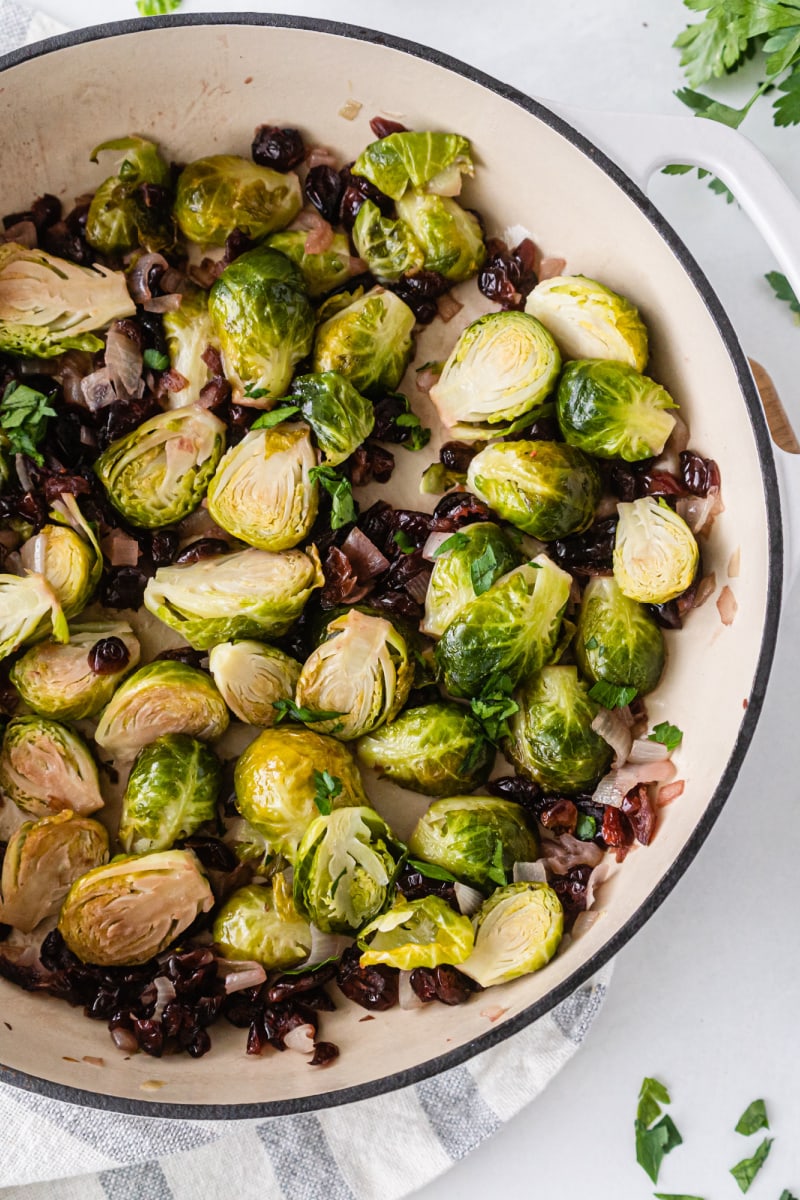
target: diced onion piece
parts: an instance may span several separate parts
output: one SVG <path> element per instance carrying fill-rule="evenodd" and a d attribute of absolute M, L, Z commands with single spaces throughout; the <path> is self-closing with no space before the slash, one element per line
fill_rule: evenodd
<path fill-rule="evenodd" d="M 453 536 L 452 531 L 436 531 L 429 535 L 422 549 L 422 557 L 427 561 L 434 562 L 436 557 L 437 552 L 444 542 Z"/>
<path fill-rule="evenodd" d="M 579 840 L 567 832 L 556 838 L 542 838 L 541 847 L 542 858 L 548 870 L 556 875 L 565 875 L 573 868 L 580 865 L 596 866 L 603 858 L 604 852 L 595 842 Z"/>
<path fill-rule="evenodd" d="M 344 935 L 324 933 L 312 924 L 310 927 L 311 931 L 311 947 L 308 957 L 302 964 L 304 968 L 309 968 L 332 959 L 338 959 L 347 948 L 353 945 L 354 939 Z"/>
<path fill-rule="evenodd" d="M 130 1030 L 119 1027 L 111 1031 L 111 1038 L 117 1048 L 124 1053 L 128 1054 L 132 1054 L 137 1052 L 139 1048 L 137 1040 L 133 1032 Z"/>
<path fill-rule="evenodd" d="M 21 488 L 26 493 L 32 491 L 32 480 L 25 460 L 26 456 L 18 452 L 15 456 L 15 466 L 16 472 Z"/>
<path fill-rule="evenodd" d="M 109 405 L 116 402 L 117 396 L 112 385 L 108 369 L 104 367 L 82 378 L 80 384 L 81 392 L 85 406 L 94 414 Z"/>
<path fill-rule="evenodd" d="M 108 558 L 112 566 L 136 566 L 140 555 L 140 548 L 138 542 L 120 529 L 114 529 L 102 539 L 101 546 L 103 552 Z"/>
<path fill-rule="evenodd" d="M 638 738 L 633 741 L 627 762 L 638 764 L 656 762 L 671 757 L 672 751 L 667 749 L 662 743 L 646 738 Z"/>
<path fill-rule="evenodd" d="M 402 969 L 399 973 L 398 984 L 398 1004 L 401 1009 L 408 1010 L 418 1008 L 423 1006 L 423 1002 L 414 990 L 410 983 L 411 971 Z"/>
<path fill-rule="evenodd" d="M 176 997 L 176 991 L 173 982 L 165 976 L 158 976 L 153 980 L 157 995 L 155 1007 L 152 1016 L 154 1020 L 160 1019 L 167 1004 Z"/>
<path fill-rule="evenodd" d="M 536 273 L 540 281 L 561 276 L 566 268 L 566 259 L 555 257 L 543 257 L 540 262 Z"/>
<path fill-rule="evenodd" d="M 619 769 L 613 770 L 601 779 L 592 797 L 592 803 L 620 808 L 624 798 L 631 789 L 643 783 L 666 782 L 673 778 L 676 772 L 675 764 L 663 756 L 654 762 L 629 763 Z"/>
<path fill-rule="evenodd" d="M 487 1018 L 492 1024 L 499 1019 L 510 1010 L 506 1007 L 502 1007 L 498 1005 L 492 1005 L 480 1011 L 480 1016 Z"/>
<path fill-rule="evenodd" d="M 713 594 L 716 589 L 716 576 L 714 572 L 702 578 L 698 587 L 692 607 L 696 609 L 702 606 L 706 601 Z"/>
<path fill-rule="evenodd" d="M 719 487 L 711 487 L 705 497 L 693 496 L 683 497 L 677 501 L 676 510 L 695 535 L 710 530 L 714 517 L 724 510 Z"/>
<path fill-rule="evenodd" d="M 313 1054 L 315 1047 L 315 1028 L 309 1023 L 296 1026 L 284 1035 L 283 1041 L 287 1049 L 304 1054 Z"/>
<path fill-rule="evenodd" d="M 454 892 L 461 914 L 470 917 L 474 915 L 479 909 L 483 901 L 483 895 L 478 891 L 460 882 L 454 883 Z"/>
<path fill-rule="evenodd" d="M 389 561 L 375 544 L 358 528 L 354 526 L 343 543 L 341 548 L 353 568 L 359 583 L 367 582 L 388 569 Z"/>
<path fill-rule="evenodd" d="M 547 882 L 547 871 L 543 858 L 532 862 L 515 862 L 513 865 L 513 872 L 512 877 L 514 883 L 527 882 Z"/>
<path fill-rule="evenodd" d="M 441 376 L 441 370 L 439 367 L 427 367 L 416 374 L 416 384 L 417 390 L 426 395 Z"/>
<path fill-rule="evenodd" d="M 231 994 L 252 987 L 258 987 L 266 981 L 266 972 L 262 964 L 253 961 L 245 960 L 237 961 L 221 959 L 217 959 L 217 965 L 218 975 L 223 977 L 226 994 Z"/>
<path fill-rule="evenodd" d="M 685 780 L 677 780 L 667 784 L 659 789 L 656 801 L 657 807 L 665 807 L 682 795 L 685 788 Z"/>
<path fill-rule="evenodd" d="M 312 170 L 315 166 L 322 165 L 336 167 L 337 163 L 337 157 L 330 148 L 322 146 L 315 146 L 310 148 L 307 154 L 306 160 L 308 168 Z"/>
<path fill-rule="evenodd" d="M 127 335 L 124 329 L 115 324 L 109 330 L 106 338 L 105 365 L 111 383 L 118 398 L 125 399 L 139 396 L 141 392 L 143 361 L 142 354 L 137 343 Z"/>
<path fill-rule="evenodd" d="M 172 293 L 167 295 L 159 296 L 144 302 L 142 306 L 145 311 L 155 313 L 163 313 L 177 311 L 180 307 L 182 300 L 182 295 L 179 293 Z"/>
<path fill-rule="evenodd" d="M 614 768 L 619 768 L 628 760 L 633 741 L 630 729 L 624 720 L 615 711 L 602 708 L 592 722 L 591 728 L 612 747 L 615 753 L 613 764 Z"/>
<path fill-rule="evenodd" d="M 461 311 L 463 304 L 458 301 L 448 292 L 438 298 L 437 305 L 438 313 L 443 322 L 447 323 Z"/>
<path fill-rule="evenodd" d="M 149 282 L 149 277 L 154 268 L 159 268 L 159 276 L 168 269 L 169 265 L 166 259 L 160 253 L 147 253 L 138 258 L 135 265 L 128 274 L 128 289 L 133 299 L 140 304 L 153 298 Z"/>
<path fill-rule="evenodd" d="M 406 592 L 419 604 L 424 604 L 427 595 L 430 577 L 428 572 L 422 571 L 405 582 L 404 587 Z"/>

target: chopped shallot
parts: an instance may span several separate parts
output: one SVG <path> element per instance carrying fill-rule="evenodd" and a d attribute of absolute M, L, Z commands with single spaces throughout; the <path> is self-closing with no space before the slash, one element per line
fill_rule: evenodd
<path fill-rule="evenodd" d="M 116 402 L 117 397 L 112 384 L 108 368 L 103 367 L 84 377 L 80 383 L 83 402 L 90 412 L 95 413 L 107 406 Z"/>
<path fill-rule="evenodd" d="M 426 395 L 438 380 L 441 374 L 441 369 L 433 366 L 428 366 L 418 372 L 416 376 L 416 384 L 417 390 Z"/>
<path fill-rule="evenodd" d="M 316 966 L 331 959 L 339 958 L 346 949 L 353 945 L 355 939 L 342 935 L 325 933 L 312 924 L 310 927 L 311 931 L 311 946 L 309 954 L 303 965 L 305 967 Z"/>
<path fill-rule="evenodd" d="M 266 981 L 266 972 L 262 964 L 252 961 L 234 961 L 223 959 L 217 959 L 217 974 L 223 978 L 226 995 L 252 987 L 258 987 Z"/>
<path fill-rule="evenodd" d="M 643 737 L 634 740 L 627 761 L 631 763 L 639 764 L 659 761 L 671 757 L 672 750 L 667 750 L 662 743 Z"/>
<path fill-rule="evenodd" d="M 424 604 L 427 594 L 430 576 L 427 571 L 422 571 L 407 580 L 404 586 L 407 593 L 419 604 Z"/>
<path fill-rule="evenodd" d="M 138 1042 L 133 1032 L 121 1027 L 111 1030 L 111 1038 L 117 1048 L 124 1053 L 131 1054 L 137 1053 L 139 1048 Z"/>
<path fill-rule="evenodd" d="M 165 976 L 158 976 L 153 981 L 157 994 L 155 1007 L 152 1015 L 152 1019 L 157 1020 L 161 1017 L 167 1004 L 176 997 L 176 992 L 173 982 Z"/>
<path fill-rule="evenodd" d="M 399 973 L 398 984 L 398 1004 L 401 1009 L 408 1010 L 419 1008 L 423 1006 L 423 1001 L 414 990 L 410 981 L 411 971 L 402 969 Z"/>
<path fill-rule="evenodd" d="M 617 808 L 621 807 L 624 797 L 635 787 L 642 783 L 666 782 L 673 778 L 676 772 L 676 766 L 668 759 L 663 756 L 655 762 L 629 763 L 618 769 L 613 770 L 601 779 L 592 796 L 593 803 Z"/>
<path fill-rule="evenodd" d="M 105 363 L 108 376 L 117 398 L 124 399 L 141 396 L 143 392 L 142 370 L 143 366 L 142 354 L 138 344 L 128 336 L 123 326 L 116 322 L 109 330 L 106 338 Z"/>
<path fill-rule="evenodd" d="M 443 543 L 453 536 L 452 531 L 438 531 L 430 534 L 427 539 L 422 549 L 422 556 L 426 561 L 433 562 L 436 560 L 436 554 Z"/>
<path fill-rule="evenodd" d="M 709 531 L 716 515 L 725 510 L 718 487 L 710 487 L 706 496 L 702 497 L 693 495 L 679 499 L 675 509 L 695 534 Z"/>
<path fill-rule="evenodd" d="M 296 1026 L 288 1031 L 283 1038 L 286 1048 L 299 1053 L 310 1054 L 314 1052 L 316 1032 L 313 1025 L 308 1023 Z"/>
<path fill-rule="evenodd" d="M 716 603 L 719 614 L 723 625 L 727 626 L 731 625 L 735 617 L 738 607 L 734 594 L 727 584 L 722 589 Z"/>
<path fill-rule="evenodd" d="M 541 259 L 536 272 L 540 281 L 560 276 L 563 272 L 566 266 L 566 259 L 555 257 L 545 257 Z"/>
<path fill-rule="evenodd" d="M 115 528 L 101 540 L 101 548 L 112 566 L 116 567 L 123 566 L 137 566 L 140 554 L 139 543 L 122 530 Z"/>
<path fill-rule="evenodd" d="M 513 873 L 512 877 L 514 883 L 525 882 L 547 882 L 547 871 L 543 858 L 532 862 L 515 862 L 513 866 Z"/>
<path fill-rule="evenodd" d="M 128 275 L 128 289 L 134 301 L 141 304 L 152 299 L 152 292 L 149 280 L 152 271 L 158 270 L 160 279 L 161 274 L 167 270 L 169 265 L 166 259 L 160 253 L 147 253 L 139 257 Z"/>
<path fill-rule="evenodd" d="M 630 754 L 633 740 L 630 729 L 624 719 L 620 717 L 616 711 L 601 708 L 592 722 L 591 728 L 614 749 L 615 755 L 613 762 L 613 768 L 619 768 L 627 761 Z"/>
<path fill-rule="evenodd" d="M 703 577 L 699 583 L 692 608 L 696 609 L 702 606 L 706 601 L 713 594 L 716 589 L 716 575 L 713 573 Z"/>
<path fill-rule="evenodd" d="M 437 300 L 437 307 L 438 313 L 443 322 L 447 323 L 461 311 L 463 305 L 447 292 Z"/>
<path fill-rule="evenodd" d="M 688 425 L 673 411 L 671 414 L 675 422 L 673 429 L 661 454 L 653 464 L 652 470 L 668 472 L 679 478 L 681 473 L 680 460 L 680 454 L 687 449 L 689 441 L 689 434 Z"/>
<path fill-rule="evenodd" d="M 685 787 L 685 780 L 676 780 L 661 787 L 658 792 L 656 802 L 657 807 L 665 807 L 671 803 L 682 795 Z"/>
<path fill-rule="evenodd" d="M 598 864 L 591 872 L 587 881 L 586 888 L 586 910 L 591 909 L 594 905 L 596 889 L 600 887 L 609 877 L 611 870 L 611 864 L 605 855 Z"/>
<path fill-rule="evenodd" d="M 32 480 L 25 459 L 25 455 L 18 453 L 15 456 L 15 466 L 16 472 L 21 488 L 26 493 L 32 491 Z"/>
<path fill-rule="evenodd" d="M 389 561 L 378 548 L 358 527 L 354 527 L 350 532 L 342 545 L 341 549 L 349 561 L 355 573 L 359 583 L 367 582 L 387 570 L 389 566 Z"/>
<path fill-rule="evenodd" d="M 483 902 L 484 897 L 480 892 L 460 882 L 454 883 L 454 892 L 461 914 L 467 916 L 473 916 L 478 910 Z"/>
<path fill-rule="evenodd" d="M 182 295 L 179 293 L 171 293 L 169 294 L 156 297 L 150 300 L 145 301 L 142 306 L 147 312 L 164 314 L 163 313 L 176 311 L 180 308 L 182 301 Z"/>
<path fill-rule="evenodd" d="M 584 865 L 595 867 L 602 860 L 604 851 L 594 842 L 579 840 L 569 833 L 565 833 L 556 838 L 542 838 L 541 847 L 542 858 L 548 870 L 556 875 L 566 875 L 573 867 Z"/>
<path fill-rule="evenodd" d="M 35 249 L 38 245 L 38 233 L 34 221 L 22 220 L 4 230 L 4 240 L 7 242 L 13 242 L 23 246 L 29 249 Z"/>
<path fill-rule="evenodd" d="M 336 167 L 337 163 L 337 157 L 328 147 L 320 146 L 315 146 L 310 148 L 307 154 L 306 162 L 309 169 L 322 165 Z"/>

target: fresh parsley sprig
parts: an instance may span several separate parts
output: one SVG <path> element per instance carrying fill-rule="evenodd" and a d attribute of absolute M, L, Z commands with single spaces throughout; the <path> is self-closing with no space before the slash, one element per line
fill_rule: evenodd
<path fill-rule="evenodd" d="M 319 483 L 331 497 L 332 503 L 330 523 L 332 529 L 337 529 L 355 521 L 357 517 L 357 512 L 352 492 L 350 481 L 341 476 L 333 467 L 327 466 L 312 467 L 309 473 L 310 479 Z"/>
<path fill-rule="evenodd" d="M 779 272 L 774 271 L 766 274 L 765 277 L 775 293 L 776 298 L 788 304 L 791 312 L 793 312 L 800 323 L 800 300 L 794 291 L 786 276 Z"/>
<path fill-rule="evenodd" d="M 56 411 L 50 406 L 50 397 L 26 385 L 11 381 L 7 386 L 0 401 L 0 428 L 6 434 L 11 452 L 27 455 L 39 466 L 45 461 L 38 448 L 46 433 L 48 418 L 57 416 Z"/>
<path fill-rule="evenodd" d="M 344 714 L 337 711 L 312 710 L 306 707 L 300 706 L 288 699 L 281 699 L 273 702 L 272 707 L 277 711 L 276 725 L 287 718 L 304 724 L 309 724 L 332 720 L 340 717 Z"/>
<path fill-rule="evenodd" d="M 635 1140 L 637 1161 L 649 1176 L 653 1183 L 657 1183 L 661 1165 L 664 1157 L 682 1143 L 682 1137 L 669 1114 L 662 1115 L 662 1105 L 671 1103 L 669 1092 L 660 1081 L 646 1076 L 641 1086 L 635 1122 Z"/>
<path fill-rule="evenodd" d="M 327 770 L 321 771 L 314 769 L 313 778 L 315 787 L 314 802 L 322 815 L 329 815 L 332 811 L 334 801 L 341 795 L 343 788 L 343 783 L 339 777 L 331 775 Z"/>

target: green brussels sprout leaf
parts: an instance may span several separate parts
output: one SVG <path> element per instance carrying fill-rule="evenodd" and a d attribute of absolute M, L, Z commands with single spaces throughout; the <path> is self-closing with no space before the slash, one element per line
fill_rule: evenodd
<path fill-rule="evenodd" d="M 180 306 L 176 310 L 165 313 L 162 319 L 170 358 L 164 363 L 165 356 L 154 350 L 145 350 L 143 357 L 146 364 L 157 370 L 163 370 L 170 366 L 188 382 L 177 391 L 168 393 L 170 407 L 177 408 L 198 403 L 203 389 L 213 377 L 211 369 L 203 357 L 209 348 L 217 344 L 208 307 L 208 294 L 198 287 L 182 294 Z"/>
<path fill-rule="evenodd" d="M 433 894 L 420 899 L 407 901 L 398 899 L 390 910 L 372 920 L 359 934 L 358 945 L 361 950 L 360 967 L 367 967 L 380 963 L 404 970 L 411 970 L 417 967 L 434 967 L 444 963 L 459 964 L 470 955 L 474 944 L 473 927 L 469 917 L 457 914 L 444 899 Z"/>
<path fill-rule="evenodd" d="M 119 254 L 142 245 L 149 251 L 159 251 L 172 245 L 174 238 L 170 191 L 171 179 L 170 169 L 153 142 L 134 135 L 105 142 L 92 152 L 91 161 L 96 163 L 101 153 L 114 152 L 118 160 L 117 175 L 107 178 L 97 189 L 90 204 L 86 222 L 85 237 L 90 246 L 106 254 Z M 155 185 L 158 191 L 151 190 L 145 200 L 141 190 L 141 184 Z"/>

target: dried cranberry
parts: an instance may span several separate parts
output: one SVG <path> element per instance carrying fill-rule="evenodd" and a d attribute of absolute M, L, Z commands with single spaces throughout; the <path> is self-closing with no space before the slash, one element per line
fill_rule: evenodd
<path fill-rule="evenodd" d="M 101 582 L 100 595 L 101 601 L 104 606 L 115 609 L 137 609 L 142 607 L 144 592 L 149 577 L 138 567 L 125 566 L 107 569 Z"/>
<path fill-rule="evenodd" d="M 606 806 L 604 814 L 601 835 L 606 845 L 613 848 L 629 845 L 633 839 L 633 833 L 627 818 L 616 807 Z"/>
<path fill-rule="evenodd" d="M 374 135 L 378 139 L 382 139 L 395 133 L 399 133 L 408 132 L 407 127 L 398 122 L 379 116 L 375 116 L 369 122 L 370 128 Z"/>
<path fill-rule="evenodd" d="M 433 516 L 433 529 L 440 531 L 458 530 L 464 524 L 493 520 L 494 515 L 488 506 L 468 491 L 454 491 L 447 494 L 437 503 Z"/>
<path fill-rule="evenodd" d="M 527 810 L 537 816 L 550 801 L 544 797 L 541 787 L 535 781 L 519 776 L 504 776 L 490 781 L 487 786 L 488 792 L 492 795 L 518 803 Z"/>
<path fill-rule="evenodd" d="M 132 1022 L 132 1028 L 140 1048 L 146 1053 L 154 1057 L 161 1057 L 164 1049 L 164 1033 L 161 1026 L 161 1022 L 151 1019 L 134 1018 Z"/>
<path fill-rule="evenodd" d="M 426 270 L 422 270 L 403 276 L 395 283 L 389 285 L 390 289 L 411 308 L 419 324 L 428 324 L 439 314 L 435 300 L 446 293 L 451 286 L 450 282 L 437 272 Z"/>
<path fill-rule="evenodd" d="M 199 669 L 203 660 L 206 656 L 206 652 L 195 650 L 189 647 L 181 647 L 173 649 L 165 650 L 159 653 L 156 657 L 156 661 L 175 661 Z"/>
<path fill-rule="evenodd" d="M 282 976 L 271 983 L 266 993 L 266 998 L 270 1004 L 278 1004 L 321 988 L 324 984 L 334 979 L 338 969 L 336 963 L 325 963 L 314 969 L 295 975 Z"/>
<path fill-rule="evenodd" d="M 426 875 L 406 862 L 397 881 L 397 887 L 408 900 L 422 899 L 430 895 L 435 895 L 443 899 L 459 912 L 455 899 L 454 884 L 450 881 L 435 879 Z"/>
<path fill-rule="evenodd" d="M 287 172 L 302 162 L 305 156 L 305 148 L 302 136 L 297 129 L 272 126 L 264 124 L 256 129 L 251 149 L 253 160 L 259 165 L 266 166 L 283 173 Z"/>
<path fill-rule="evenodd" d="M 32 202 L 31 217 L 40 233 L 53 225 L 61 219 L 62 213 L 62 205 L 60 200 L 53 194 L 46 193 Z"/>
<path fill-rule="evenodd" d="M 424 612 L 423 605 L 415 600 L 405 592 L 394 590 L 389 590 L 383 593 L 371 596 L 370 603 L 372 607 L 400 618 L 405 618 L 416 623 L 421 620 Z"/>
<path fill-rule="evenodd" d="M 663 498 L 669 502 L 678 497 L 685 495 L 685 486 L 673 474 L 667 471 L 656 471 L 648 470 L 637 475 L 637 497 L 651 496 Z"/>
<path fill-rule="evenodd" d="M 401 444 L 409 440 L 412 434 L 413 426 L 396 424 L 398 417 L 407 415 L 410 410 L 407 398 L 401 394 L 388 394 L 374 402 L 375 423 L 372 432 L 372 437 L 378 440 L 395 444 Z"/>
<path fill-rule="evenodd" d="M 557 420 L 554 416 L 545 416 L 539 418 L 530 425 L 506 436 L 503 440 L 507 441 L 526 440 L 549 441 L 559 441 L 563 440 Z"/>
<path fill-rule="evenodd" d="M 420 967 L 413 970 L 410 977 L 410 984 L 417 996 L 425 1002 L 436 1000 L 449 1006 L 465 1003 L 478 987 L 474 982 L 451 965 L 444 964 L 433 968 Z"/>
<path fill-rule="evenodd" d="M 613 565 L 613 554 L 618 518 L 614 516 L 597 522 L 583 533 L 555 541 L 552 545 L 552 550 L 558 564 L 567 570 L 579 575 L 592 575 L 610 573 Z"/>
<path fill-rule="evenodd" d="M 586 908 L 586 897 L 588 882 L 592 868 L 587 865 L 583 864 L 572 868 L 563 876 L 554 877 L 551 882 L 551 886 L 561 901 L 564 910 L 567 926 L 570 927 L 578 913 Z"/>
<path fill-rule="evenodd" d="M 359 965 L 361 951 L 356 947 L 349 947 L 344 952 L 340 962 L 336 980 L 340 989 L 347 998 L 367 1009 L 383 1012 L 397 1004 L 399 973 L 396 969 L 380 964 L 362 969 Z"/>
<path fill-rule="evenodd" d="M 215 377 L 201 388 L 198 399 L 199 406 L 209 410 L 215 411 L 224 406 L 230 399 L 232 392 L 231 386 L 225 378 Z"/>
<path fill-rule="evenodd" d="M 538 282 L 534 269 L 535 249 L 530 239 L 526 239 L 511 251 L 501 239 L 490 239 L 487 243 L 487 256 L 478 276 L 478 287 L 482 294 L 505 309 L 521 309 L 524 305 L 524 299 Z"/>
<path fill-rule="evenodd" d="M 463 474 L 467 472 L 469 466 L 477 451 L 475 446 L 457 441 L 451 441 L 442 445 L 439 455 L 440 462 L 446 469 Z"/>
<path fill-rule="evenodd" d="M 58 500 L 65 493 L 75 495 L 89 495 L 93 487 L 84 476 L 70 474 L 66 472 L 59 472 L 44 479 L 43 490 L 46 501 L 51 504 Z M 63 414 L 67 416 L 72 414 Z"/>
<path fill-rule="evenodd" d="M 339 172 L 329 165 L 317 165 L 310 169 L 307 176 L 304 189 L 306 198 L 330 224 L 335 224 L 338 220 L 340 207 L 344 186 Z"/>
<path fill-rule="evenodd" d="M 705 459 L 692 450 L 687 450 L 680 453 L 679 457 L 682 480 L 687 490 L 693 494 L 702 497 L 707 496 L 710 489 L 720 487 L 721 480 L 718 465 L 714 460 Z"/>
<path fill-rule="evenodd" d="M 573 801 L 562 798 L 549 805 L 540 812 L 539 819 L 544 827 L 550 829 L 556 834 L 568 833 L 574 834 L 577 821 L 577 809 Z"/>
<path fill-rule="evenodd" d="M 82 234 L 71 229 L 66 221 L 57 221 L 46 229 L 40 236 L 41 246 L 49 253 L 59 257 L 65 258 L 80 265 L 90 265 L 94 260 L 95 256 Z"/>
<path fill-rule="evenodd" d="M 372 441 L 369 441 L 358 447 L 349 460 L 348 467 L 350 480 L 354 487 L 364 487 L 374 480 L 382 484 L 389 481 L 393 473 L 395 465 L 395 460 L 392 452 Z"/>
<path fill-rule="evenodd" d="M 223 254 L 219 261 L 222 270 L 237 258 L 254 246 L 254 242 L 240 229 L 235 228 L 226 239 Z"/>
<path fill-rule="evenodd" d="M 364 177 L 353 175 L 349 167 L 344 167 L 340 174 L 343 188 L 339 211 L 339 219 L 349 233 L 351 231 L 359 210 L 366 199 L 371 200 L 385 217 L 392 215 L 394 208 L 393 201 Z"/>
<path fill-rule="evenodd" d="M 93 673 L 99 675 L 114 674 L 124 669 L 130 661 L 130 653 L 124 641 L 120 637 L 113 636 L 101 639 L 92 646 L 88 655 L 89 666 Z"/>
<path fill-rule="evenodd" d="M 192 564 L 207 558 L 230 552 L 230 548 L 228 543 L 222 539 L 210 537 L 205 537 L 195 540 L 174 558 L 174 564 L 179 565 Z"/>
<path fill-rule="evenodd" d="M 323 1067 L 327 1065 L 339 1056 L 339 1048 L 335 1043 L 324 1041 L 319 1041 L 315 1043 L 314 1053 L 309 1063 L 312 1066 L 319 1066 Z"/>
<path fill-rule="evenodd" d="M 320 595 L 320 605 L 325 611 L 343 604 L 356 602 L 367 594 L 368 587 L 360 583 L 350 560 L 337 546 L 333 545 L 328 549 L 323 569 L 325 584 Z"/>
<path fill-rule="evenodd" d="M 622 811 L 629 821 L 635 837 L 643 845 L 647 845 L 651 840 L 656 826 L 656 814 L 650 799 L 648 788 L 646 784 L 639 784 L 625 795 L 622 805 Z"/>
<path fill-rule="evenodd" d="M 171 563 L 179 543 L 178 534 L 173 530 L 160 530 L 150 535 L 150 555 L 156 567 L 166 566 Z"/>

